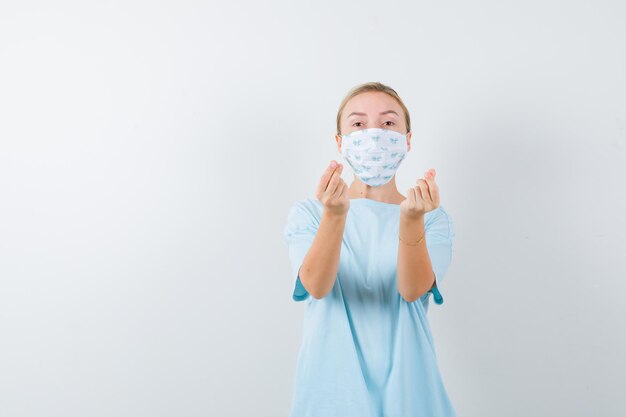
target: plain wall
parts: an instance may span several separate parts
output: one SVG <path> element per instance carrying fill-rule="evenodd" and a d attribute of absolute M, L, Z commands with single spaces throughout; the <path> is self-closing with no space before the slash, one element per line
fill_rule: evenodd
<path fill-rule="evenodd" d="M 291 1 L 197 2 L 173 1 L 7 2 L 0 4 L 0 417 L 286 416 L 290 406 L 304 305 L 291 300 L 292 280 L 282 231 L 289 208 L 298 199 L 313 197 L 319 177 L 330 159 L 342 160 L 333 138 L 338 104 L 350 88 L 365 81 L 381 81 L 397 89 L 412 115 L 413 147 L 396 175 L 402 194 L 430 167 L 435 167 L 443 204 L 456 223 L 453 259 L 442 290 L 445 303 L 430 305 L 429 316 L 443 378 L 460 417 L 625 416 L 626 356 L 626 195 L 626 5 L 620 1 L 298 2 Z M 342 177 L 353 180 L 348 167 Z"/>

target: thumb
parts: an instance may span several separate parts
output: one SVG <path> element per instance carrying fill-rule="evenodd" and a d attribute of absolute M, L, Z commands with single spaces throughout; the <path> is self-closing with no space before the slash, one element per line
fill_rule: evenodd
<path fill-rule="evenodd" d="M 416 203 L 416 199 L 415 192 L 414 188 L 409 188 L 407 191 L 407 198 L 410 204 L 411 203 Z"/>

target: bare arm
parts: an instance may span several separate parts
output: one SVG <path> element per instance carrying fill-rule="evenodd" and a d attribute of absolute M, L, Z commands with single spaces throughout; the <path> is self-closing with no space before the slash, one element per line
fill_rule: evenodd
<path fill-rule="evenodd" d="M 425 238 L 418 245 L 410 245 L 405 242 L 399 240 L 398 247 L 397 274 L 398 274 L 398 291 L 407 302 L 412 302 L 418 299 L 433 287 L 435 282 L 435 278 L 427 248 Z M 414 218 L 409 218 L 401 215 L 399 235 L 403 239 L 413 243 L 417 241 L 425 234 L 424 221 L 424 215 Z"/>
<path fill-rule="evenodd" d="M 403 240 L 398 241 L 398 257 L 397 261 L 398 291 L 407 302 L 414 302 L 431 289 L 436 283 L 435 276 L 426 244 L 424 220 L 424 213 L 439 207 L 439 188 L 435 181 L 435 169 L 430 169 L 426 172 L 425 179 L 417 179 L 417 186 L 408 190 L 407 197 L 401 204 L 401 212 L 399 230 L 399 235 Z"/>
<path fill-rule="evenodd" d="M 335 214 L 324 209 L 319 228 L 314 240 L 304 259 L 299 271 L 299 276 L 303 285 L 312 296 L 317 299 L 321 299 L 332 290 L 338 270 L 341 246 L 346 218 L 346 214 Z"/>
<path fill-rule="evenodd" d="M 338 270 L 341 247 L 347 214 L 349 207 L 348 187 L 340 176 L 344 165 L 332 161 L 322 176 L 318 185 L 316 196 L 324 206 L 320 224 L 310 248 L 304 258 L 298 273 L 303 286 L 315 299 L 321 299 L 331 291 L 334 285 Z"/>

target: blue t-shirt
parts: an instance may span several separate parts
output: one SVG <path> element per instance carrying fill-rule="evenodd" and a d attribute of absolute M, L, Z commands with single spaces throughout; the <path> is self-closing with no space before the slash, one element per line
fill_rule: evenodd
<path fill-rule="evenodd" d="M 309 295 L 298 276 L 298 271 L 319 227 L 323 206 L 317 199 L 305 199 L 296 202 L 289 212 L 283 234 L 288 246 L 292 275 L 293 300 L 306 302 L 303 327 L 303 337 L 298 356 L 290 417 L 456 417 L 455 410 L 448 396 L 440 373 L 427 315 L 431 293 L 436 304 L 444 303 L 439 289 L 451 261 L 454 232 L 452 220 L 442 206 L 425 214 L 426 245 L 436 279 L 436 286 L 417 300 L 409 303 L 397 292 L 397 260 L 400 206 L 364 198 L 350 199 L 342 242 L 338 271 L 333 289 L 320 301 Z"/>

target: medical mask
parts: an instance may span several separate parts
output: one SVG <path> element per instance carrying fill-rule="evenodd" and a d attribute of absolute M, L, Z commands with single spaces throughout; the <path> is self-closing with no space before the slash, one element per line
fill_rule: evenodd
<path fill-rule="evenodd" d="M 363 182 L 373 187 L 381 186 L 389 182 L 394 175 L 401 162 L 405 158 L 407 151 L 406 135 L 391 130 L 379 128 L 369 128 L 342 135 L 341 153 L 359 179 Z"/>

